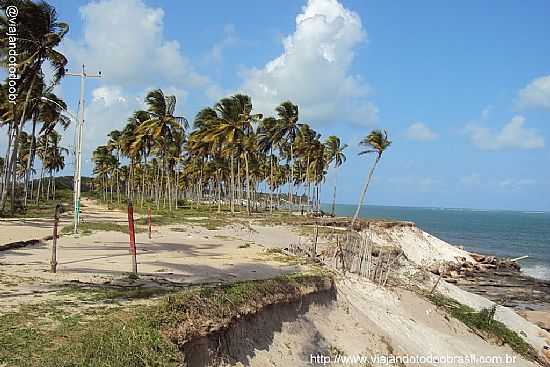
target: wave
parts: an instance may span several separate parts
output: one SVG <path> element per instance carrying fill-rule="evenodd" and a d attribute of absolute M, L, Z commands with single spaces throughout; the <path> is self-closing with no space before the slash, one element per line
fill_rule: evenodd
<path fill-rule="evenodd" d="M 546 280 L 550 280 L 550 267 L 548 267 L 544 265 L 538 264 L 534 264 L 536 265 L 527 265 L 523 267 L 522 268 L 522 272 L 527 275 L 538 279 Z"/>

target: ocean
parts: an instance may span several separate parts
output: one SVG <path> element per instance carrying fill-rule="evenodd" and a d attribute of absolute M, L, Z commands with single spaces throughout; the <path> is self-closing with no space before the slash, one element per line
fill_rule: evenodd
<path fill-rule="evenodd" d="M 364 218 L 375 218 L 405 220 L 414 222 L 422 229 L 454 245 L 463 246 L 466 250 L 481 253 L 513 258 L 528 255 L 528 259 L 521 261 L 522 271 L 526 274 L 541 279 L 550 280 L 550 212 L 541 212 L 461 209 L 457 208 L 430 208 L 408 207 L 378 206 L 367 206 L 362 208 L 360 215 Z M 336 216 L 352 216 L 357 206 L 351 205 L 337 204 L 336 209 Z M 323 211 L 330 211 L 330 204 L 324 204 Z"/>

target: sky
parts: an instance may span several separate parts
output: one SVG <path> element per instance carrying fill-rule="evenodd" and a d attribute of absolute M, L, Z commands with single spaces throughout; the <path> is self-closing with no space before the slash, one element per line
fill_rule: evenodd
<path fill-rule="evenodd" d="M 356 203 L 374 157 L 358 155 L 358 142 L 374 128 L 386 129 L 393 143 L 384 154 L 367 195 L 367 204 L 550 211 L 550 22 L 549 1 L 474 1 L 291 0 L 271 1 L 236 0 L 230 4 L 213 0 L 191 1 L 116 0 L 84 1 L 55 0 L 50 2 L 71 28 L 60 49 L 69 58 L 69 69 L 77 71 L 84 62 L 90 74 L 101 69 L 103 78 L 86 80 L 86 127 L 84 133 L 84 174 L 91 174 L 91 151 L 104 141 L 108 131 L 122 128 L 131 112 L 142 107 L 147 91 L 158 88 L 177 97 L 177 112 L 192 121 L 197 111 L 236 91 L 250 94 L 256 111 L 273 116 L 275 106 L 288 98 L 300 106 L 300 122 L 306 122 L 325 136 L 338 135 L 347 145 L 347 160 L 336 176 L 332 169 L 323 187 L 323 199 L 330 202 L 332 186 L 337 179 L 338 203 Z M 79 78 L 65 77 L 57 90 L 74 112 L 78 108 Z M 73 130 L 69 127 L 64 144 L 71 145 Z"/>

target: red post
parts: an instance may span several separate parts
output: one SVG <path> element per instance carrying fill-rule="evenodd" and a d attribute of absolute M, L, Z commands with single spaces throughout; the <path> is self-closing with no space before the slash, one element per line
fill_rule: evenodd
<path fill-rule="evenodd" d="M 136 252 L 135 235 L 135 231 L 133 213 L 133 205 L 130 199 L 128 202 L 128 221 L 130 241 L 129 246 L 130 244 L 130 250 L 132 258 L 132 272 L 137 275 L 137 265 Z"/>
<path fill-rule="evenodd" d="M 149 239 L 153 238 L 152 237 L 152 223 L 151 212 L 151 208 L 148 208 L 148 231 Z"/>

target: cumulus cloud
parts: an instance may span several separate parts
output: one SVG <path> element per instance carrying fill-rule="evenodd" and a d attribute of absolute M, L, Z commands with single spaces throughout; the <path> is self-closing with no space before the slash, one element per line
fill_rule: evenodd
<path fill-rule="evenodd" d="M 537 78 L 533 80 L 525 87 L 519 91 L 518 96 L 518 102 L 519 106 L 524 108 L 531 107 L 536 107 L 550 109 L 550 75 Z"/>
<path fill-rule="evenodd" d="M 505 149 L 539 149 L 544 147 L 545 143 L 543 138 L 536 129 L 529 128 L 525 127 L 525 118 L 520 115 L 516 115 L 506 124 L 499 130 L 494 130 L 472 123 L 468 124 L 466 128 L 466 133 L 470 136 L 470 140 L 481 150 L 491 150 L 493 151 Z"/>
<path fill-rule="evenodd" d="M 186 87 L 203 90 L 211 98 L 218 98 L 221 93 L 220 89 L 207 77 L 196 72 L 189 61 L 184 55 L 178 41 L 165 39 L 163 19 L 165 13 L 162 9 L 149 7 L 140 0 L 105 0 L 97 2 L 91 2 L 80 8 L 84 28 L 82 40 L 67 38 L 63 46 L 63 51 L 75 65 L 86 64 L 89 70 L 102 70 L 104 78 L 110 83 L 124 87 L 176 82 Z"/>
<path fill-rule="evenodd" d="M 430 127 L 423 123 L 419 122 L 415 122 L 409 126 L 405 133 L 405 135 L 408 139 L 418 141 L 431 141 L 436 140 L 438 136 Z"/>
<path fill-rule="evenodd" d="M 345 7 L 336 0 L 309 0 L 296 19 L 296 30 L 283 40 L 284 52 L 261 68 L 248 69 L 243 72 L 244 82 L 241 89 L 252 96 L 257 110 L 266 113 L 274 110 L 275 106 L 284 100 L 290 99 L 299 105 L 302 119 L 313 123 L 330 121 L 332 119 L 345 120 L 359 124 L 372 124 L 377 118 L 378 111 L 375 105 L 366 99 L 370 88 L 362 81 L 360 76 L 352 74 L 350 70 L 354 56 L 354 50 L 366 37 L 359 15 Z"/>

